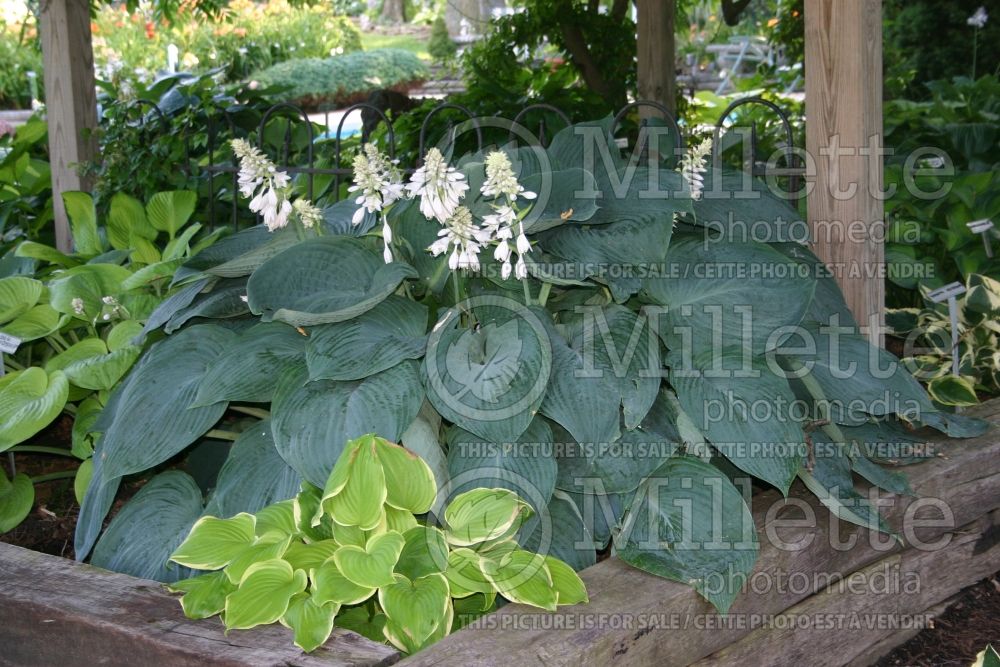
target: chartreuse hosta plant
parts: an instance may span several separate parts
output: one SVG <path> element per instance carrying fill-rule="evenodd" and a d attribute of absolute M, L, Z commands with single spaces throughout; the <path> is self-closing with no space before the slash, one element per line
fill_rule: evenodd
<path fill-rule="evenodd" d="M 375 640 L 388 641 L 402 652 L 412 653 L 450 633 L 452 629 L 493 608 L 498 593 L 506 599 L 551 610 L 588 601 L 584 584 L 570 566 L 560 560 L 521 549 L 512 537 L 531 514 L 530 506 L 507 488 L 479 488 L 455 496 L 443 509 L 441 527 L 417 520 L 435 507 L 438 491 L 433 472 L 424 461 L 404 448 L 371 434 L 347 442 L 323 489 L 305 483 L 297 497 L 270 505 L 253 514 L 243 512 L 231 518 L 201 517 L 170 559 L 183 566 L 210 572 L 176 582 L 169 588 L 184 594 L 180 602 L 189 618 L 204 618 L 220 614 L 227 629 L 246 629 L 279 621 L 294 631 L 294 643 L 308 652 L 325 643 L 335 625 L 357 630 Z"/>
<path fill-rule="evenodd" d="M 306 220 L 295 215 L 294 184 L 259 155 L 244 163 L 243 190 L 268 223 L 227 237 L 185 263 L 174 276 L 178 290 L 146 323 L 169 334 L 151 346 L 112 396 L 91 431 L 98 434 L 94 470 L 77 525 L 76 554 L 103 566 L 170 582 L 188 574 L 166 560 L 200 517 L 252 514 L 295 494 L 302 482 L 322 488 L 348 442 L 371 432 L 422 457 L 440 486 L 456 492 L 502 488 L 518 493 L 536 514 L 511 537 L 517 544 L 583 569 L 603 550 L 649 572 L 691 585 L 721 610 L 729 607 L 754 564 L 759 545 L 743 489 L 749 477 L 784 492 L 798 478 L 841 518 L 884 530 L 877 509 L 854 488 L 855 474 L 897 494 L 908 492 L 904 477 L 880 464 L 909 462 L 915 427 L 928 425 L 960 437 L 983 430 L 983 423 L 939 409 L 893 355 L 870 346 L 818 259 L 802 244 L 804 224 L 793 209 L 748 174 L 706 169 L 708 143 L 685 151 L 675 164 L 658 161 L 653 151 L 621 152 L 607 119 L 563 129 L 547 147 L 500 145 L 460 157 L 435 147 L 409 177 L 372 144 L 357 155 L 351 196 Z M 123 478 L 149 472 L 167 461 L 182 462 L 185 469 L 155 475 L 102 532 L 103 523 Z M 381 523 L 370 515 L 351 519 L 367 529 Z M 361 511 L 334 503 L 324 511 Z"/>
<path fill-rule="evenodd" d="M 198 251 L 212 243 L 218 234 L 203 235 L 200 223 L 189 223 L 197 199 L 194 192 L 176 191 L 155 194 L 146 205 L 122 193 L 111 199 L 107 216 L 100 225 L 91 196 L 81 192 L 63 193 L 77 250 L 70 255 L 34 241 L 23 241 L 16 249 L 17 256 L 34 261 L 35 274 L 0 277 L 0 333 L 21 341 L 15 353 L 3 355 L 4 374 L 0 379 L 0 452 L 12 452 L 15 468 L 19 453 L 62 455 L 82 460 L 75 484 L 80 500 L 88 483 L 94 442 L 88 432 L 117 384 L 143 352 L 142 344 L 138 339 L 149 316 L 169 293 L 172 273 Z M 20 472 L 10 481 L 0 472 L 0 532 L 14 528 L 32 508 L 35 483 L 62 478 L 75 473 L 55 473 L 31 479 Z M 29 441 L 63 414 L 73 416 L 72 449 Z"/>

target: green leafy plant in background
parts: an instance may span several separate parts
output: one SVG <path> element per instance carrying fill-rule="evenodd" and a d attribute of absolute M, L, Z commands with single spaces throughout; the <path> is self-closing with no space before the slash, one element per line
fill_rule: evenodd
<path fill-rule="evenodd" d="M 99 225 L 92 197 L 84 192 L 70 192 L 63 194 L 77 250 L 70 256 L 40 242 L 22 241 L 14 254 L 37 265 L 35 274 L 0 277 L 0 332 L 21 341 L 16 354 L 3 356 L 6 374 L 0 377 L 0 450 L 16 454 L 50 454 L 76 458 L 83 462 L 77 471 L 45 475 L 31 479 L 20 473 L 10 482 L 5 476 L 0 483 L 0 533 L 19 523 L 32 507 L 34 484 L 74 476 L 79 501 L 89 481 L 94 440 L 87 433 L 121 379 L 141 355 L 143 346 L 136 341 L 146 320 L 169 291 L 169 282 L 174 270 L 199 250 L 211 244 L 219 234 L 202 234 L 202 224 L 188 222 L 195 207 L 195 193 L 183 191 L 157 193 L 146 205 L 124 194 L 113 197 L 104 225 Z M 31 440 L 65 413 L 74 419 L 70 450 Z"/>
<path fill-rule="evenodd" d="M 984 219 L 1000 219 L 1000 132 L 996 129 L 1000 111 L 1000 81 L 995 74 L 974 80 L 960 76 L 951 81 L 934 81 L 927 84 L 932 96 L 928 101 L 893 100 L 885 108 L 886 145 L 894 150 L 886 159 L 885 182 L 894 192 L 886 202 L 886 254 L 888 273 L 887 303 L 891 306 L 911 307 L 920 305 L 919 285 L 936 287 L 977 274 L 1000 279 L 1000 251 L 989 258 L 979 235 L 971 233 L 966 223 Z M 1000 238 L 997 229 L 987 232 L 988 241 L 996 246 Z"/>
<path fill-rule="evenodd" d="M 47 127 L 45 122 L 37 117 L 33 117 L 16 129 L 13 136 L 0 136 L 0 277 L 21 273 L 30 273 L 34 267 L 30 261 L 21 260 L 13 256 L 13 248 L 24 239 L 53 243 L 51 222 L 52 212 L 50 167 L 48 162 Z"/>
<path fill-rule="evenodd" d="M 924 308 L 890 309 L 887 313 L 887 322 L 899 337 L 906 337 L 906 347 L 915 351 L 902 361 L 917 378 L 927 383 L 930 396 L 940 404 L 951 406 L 968 406 L 979 402 L 977 394 L 995 395 L 1000 392 L 1000 281 L 974 274 L 966 280 L 966 292 L 958 299 L 959 327 L 958 346 L 959 376 L 952 375 L 952 339 L 950 319 L 947 303 L 935 303 L 927 297 L 929 290 L 925 288 L 921 290 L 924 300 Z"/>
<path fill-rule="evenodd" d="M 430 37 L 428 44 L 428 53 L 435 62 L 442 65 L 447 64 L 454 60 L 457 53 L 457 44 L 451 39 L 445 22 L 443 17 L 438 17 L 432 24 Z"/>
<path fill-rule="evenodd" d="M 550 610 L 588 601 L 584 584 L 570 566 L 557 559 L 522 550 L 512 538 L 531 514 L 530 506 L 509 489 L 477 489 L 456 495 L 446 506 L 440 501 L 434 475 L 429 466 L 411 451 L 370 434 L 346 443 L 323 488 L 305 482 L 297 497 L 269 505 L 255 514 L 242 513 L 226 520 L 204 515 L 170 557 L 175 564 L 206 572 L 170 585 L 170 589 L 184 594 L 180 601 L 187 617 L 199 619 L 220 614 L 228 631 L 279 622 L 294 630 L 294 643 L 308 653 L 324 643 L 336 625 L 357 631 L 375 641 L 387 641 L 404 653 L 414 653 L 495 607 L 498 593 L 506 599 Z M 417 517 L 434 511 L 442 525 L 420 522 Z"/>
<path fill-rule="evenodd" d="M 413 84 L 428 78 L 427 66 L 413 52 L 397 49 L 375 49 L 369 51 L 352 53 L 324 58 L 303 58 L 287 61 L 255 73 L 251 78 L 263 85 L 282 88 L 286 100 L 308 107 L 313 107 L 326 102 L 332 102 L 343 105 L 363 100 L 372 90 L 400 88 L 404 90 Z"/>
<path fill-rule="evenodd" d="M 836 285 L 800 240 L 804 223 L 794 210 L 745 173 L 706 169 L 708 143 L 687 150 L 676 168 L 641 153 L 622 154 L 608 118 L 560 130 L 546 147 L 505 143 L 455 158 L 446 143 L 430 151 L 409 181 L 372 143 L 354 158 L 356 182 L 349 199 L 325 208 L 311 227 L 297 224 L 288 181 L 261 156 L 240 176 L 242 193 L 269 223 L 227 237 L 186 262 L 173 275 L 177 292 L 154 312 L 145 328 L 167 334 L 150 346 L 89 429 L 97 440 L 94 469 L 77 524 L 76 555 L 97 565 L 170 582 L 187 575 L 166 562 L 199 517 L 253 513 L 293 495 L 302 480 L 321 488 L 349 441 L 369 433 L 404 447 L 427 462 L 441 489 L 507 488 L 525 499 L 535 514 L 513 537 L 525 550 L 544 551 L 579 570 L 593 564 L 601 549 L 651 573 L 688 584 L 722 611 L 729 608 L 756 559 L 758 548 L 751 514 L 736 484 L 754 478 L 785 493 L 798 478 L 840 518 L 885 531 L 877 509 L 855 491 L 852 470 L 893 493 L 906 493 L 905 479 L 879 464 L 911 461 L 905 446 L 924 439 L 914 428 L 929 425 L 957 438 L 983 432 L 985 423 L 939 409 L 893 355 L 870 345 L 857 328 Z M 246 417 L 221 469 L 210 476 L 208 499 L 187 474 L 173 470 L 154 475 L 101 532 L 122 481 L 185 458 L 211 446 L 236 414 Z M 545 517 L 556 527 L 547 546 L 541 544 Z M 740 236 L 743 223 L 760 228 L 753 241 Z M 745 272 L 711 273 L 705 267 L 742 267 Z M 822 444 L 812 466 L 808 442 Z M 671 195 L 649 197 L 652 182 Z M 731 548 L 684 548 L 709 542 Z"/>

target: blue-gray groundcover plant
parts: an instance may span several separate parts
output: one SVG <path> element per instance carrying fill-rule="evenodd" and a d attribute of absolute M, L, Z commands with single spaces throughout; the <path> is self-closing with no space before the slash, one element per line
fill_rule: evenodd
<path fill-rule="evenodd" d="M 882 466 L 916 461 L 917 427 L 929 426 L 956 437 L 982 432 L 983 423 L 939 409 L 891 354 L 868 344 L 822 263 L 803 244 L 805 225 L 792 208 L 747 174 L 705 167 L 710 146 L 701 143 L 673 161 L 645 152 L 623 155 L 606 120 L 565 128 L 545 148 L 510 144 L 459 157 L 434 147 L 411 178 L 372 144 L 357 155 L 351 197 L 320 212 L 292 195 L 291 184 L 245 145 L 241 189 L 267 223 L 226 237 L 184 264 L 174 276 L 180 289 L 151 315 L 143 334 L 157 339 L 118 388 L 93 427 L 97 439 L 93 477 L 82 506 L 76 536 L 76 557 L 132 574 L 173 582 L 192 573 L 167 561 L 200 517 L 252 513 L 296 495 L 303 481 L 322 489 L 347 442 L 369 433 L 400 444 L 426 461 L 446 498 L 480 487 L 510 489 L 527 502 L 534 515 L 517 533 L 520 546 L 584 569 L 605 549 L 638 568 L 690 585 L 719 609 L 728 610 L 755 561 L 759 547 L 748 506 L 750 479 L 786 493 L 797 477 L 843 520 L 887 531 L 876 509 L 854 489 L 853 473 L 894 494 L 908 493 L 905 476 Z M 101 533 L 122 479 L 180 459 L 185 464 L 152 477 Z"/>

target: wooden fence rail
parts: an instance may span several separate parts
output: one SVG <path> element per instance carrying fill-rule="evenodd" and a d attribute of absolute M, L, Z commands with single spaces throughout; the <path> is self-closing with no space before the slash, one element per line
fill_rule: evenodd
<path fill-rule="evenodd" d="M 963 588 L 1000 569 L 1000 440 L 996 427 L 979 439 L 936 441 L 937 456 L 906 469 L 917 498 L 887 496 L 893 503 L 884 516 L 893 529 L 922 524 L 908 534 L 908 544 L 889 541 L 878 547 L 868 530 L 838 521 L 803 488 L 794 485 L 787 501 L 771 491 L 754 496 L 753 508 L 761 539 L 761 555 L 748 586 L 752 589 L 763 583 L 766 590 L 741 594 L 727 616 L 720 616 L 689 587 L 639 571 L 612 557 L 582 572 L 592 602 L 551 613 L 509 605 L 401 663 L 408 665 L 518 665 L 738 665 L 751 664 L 866 665 L 914 634 L 941 605 Z M 392 649 L 338 629 L 326 646 L 307 656 L 293 646 L 288 630 L 276 626 L 225 635 L 219 620 L 189 621 L 161 585 L 0 543 L 0 664 L 23 665 L 388 665 L 400 659 Z M 999 398 L 969 411 L 1000 426 Z M 947 540 L 944 548 L 920 550 L 915 541 Z M 773 538 L 804 545 L 800 550 L 781 550 Z M 793 525 L 806 511 L 817 517 L 813 525 Z"/>

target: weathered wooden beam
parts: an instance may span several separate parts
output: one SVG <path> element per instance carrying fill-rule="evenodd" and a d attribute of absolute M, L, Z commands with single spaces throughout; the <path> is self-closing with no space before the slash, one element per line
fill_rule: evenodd
<path fill-rule="evenodd" d="M 308 655 L 293 645 L 290 631 L 278 625 L 226 633 L 219 619 L 193 621 L 184 617 L 177 599 L 170 596 L 159 583 L 103 570 L 98 568 L 0 543 L 0 664 L 24 666 L 79 665 L 124 665 L 216 666 L 221 667 L 254 666 L 265 667 L 295 665 L 301 667 L 360 666 L 390 665 L 398 659 L 398 653 L 387 645 L 377 644 L 346 630 L 337 629 L 325 646 Z"/>
<path fill-rule="evenodd" d="M 57 247 L 64 252 L 72 251 L 72 238 L 61 194 L 67 191 L 90 189 L 88 179 L 80 174 L 78 166 L 97 157 L 96 142 L 93 133 L 97 126 L 96 94 L 90 21 L 90 4 L 88 0 L 43 0 L 41 4 L 40 31 L 43 51 L 46 112 L 53 193 L 53 208 Z"/>
<path fill-rule="evenodd" d="M 675 110 L 676 94 L 675 47 L 674 27 L 675 19 L 675 0 L 637 0 L 637 77 L 638 99 L 655 101 L 665 105 L 673 114 Z M 654 110 L 640 108 L 640 115 L 657 115 Z"/>
<path fill-rule="evenodd" d="M 884 223 L 882 156 L 882 41 L 881 0 L 805 0 L 804 12 L 805 26 L 806 150 L 814 169 L 807 166 L 808 216 L 814 239 L 814 252 L 832 268 L 850 309 L 861 326 L 867 328 L 869 339 L 881 346 L 884 321 L 884 248 L 881 240 Z"/>
<path fill-rule="evenodd" d="M 980 551 L 981 544 L 990 541 L 989 531 L 996 528 L 991 514 L 952 532 L 949 544 L 944 548 L 927 551 L 912 548 L 882 560 L 857 573 L 857 581 L 880 582 L 885 573 L 915 573 L 920 577 L 912 583 L 912 590 L 905 589 L 894 593 L 879 594 L 866 590 L 852 590 L 835 585 L 769 620 L 767 627 L 760 628 L 707 658 L 693 663 L 697 667 L 718 667 L 734 665 L 759 664 L 809 665 L 815 667 L 840 667 L 860 657 L 870 658 L 865 649 L 877 644 L 890 649 L 883 641 L 895 633 L 899 624 L 906 630 L 912 625 L 928 627 L 928 609 L 1000 569 L 1000 549 L 995 545 Z"/>
<path fill-rule="evenodd" d="M 453 664 L 476 666 L 537 665 L 606 665 L 619 661 L 632 665 L 688 665 L 734 644 L 754 630 L 752 626 L 720 621 L 713 608 L 689 587 L 655 577 L 611 558 L 581 572 L 590 596 L 590 604 L 564 608 L 552 614 L 510 604 L 480 622 L 446 638 L 403 662 L 411 666 Z M 761 552 L 747 592 L 739 596 L 729 612 L 736 619 L 780 614 L 823 590 L 829 584 L 904 551 L 899 542 L 837 519 L 798 483 L 784 501 L 778 493 L 767 492 L 753 497 L 753 511 L 761 542 Z M 942 440 L 935 445 L 941 454 L 905 470 L 918 498 L 886 496 L 894 502 L 885 512 L 886 523 L 899 532 L 908 513 L 928 523 L 904 537 L 930 542 L 974 522 L 1000 506 L 1000 439 L 995 428 L 984 436 L 966 440 Z M 969 411 L 1000 426 L 1000 399 Z M 816 520 L 808 525 L 791 525 L 808 511 Z M 953 514 L 950 521 L 938 521 L 941 503 Z M 787 544 L 802 543 L 800 550 L 779 549 L 776 538 Z M 754 581 L 768 585 L 762 592 L 754 592 Z M 806 585 L 778 585 L 782 582 L 805 581 Z M 780 660 L 772 664 L 797 664 Z"/>

